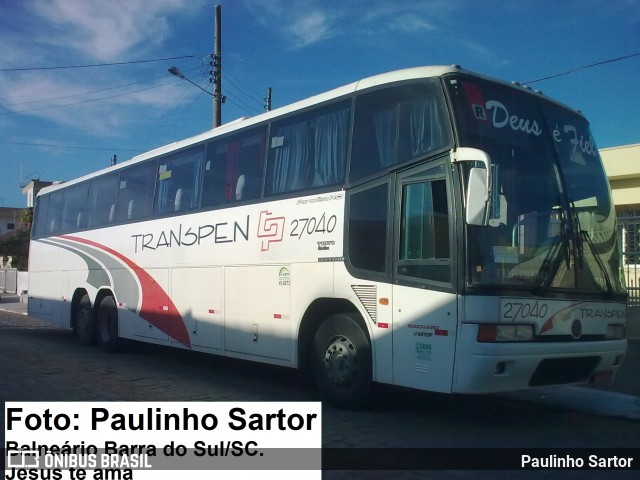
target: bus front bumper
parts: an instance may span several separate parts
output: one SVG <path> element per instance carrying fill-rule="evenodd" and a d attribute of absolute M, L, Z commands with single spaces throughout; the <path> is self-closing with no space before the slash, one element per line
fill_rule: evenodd
<path fill-rule="evenodd" d="M 478 324 L 463 324 L 459 331 L 452 391 L 456 393 L 475 394 L 520 390 L 544 386 L 576 384 L 611 380 L 626 354 L 627 340 L 548 342 L 483 343 L 477 341 Z"/>

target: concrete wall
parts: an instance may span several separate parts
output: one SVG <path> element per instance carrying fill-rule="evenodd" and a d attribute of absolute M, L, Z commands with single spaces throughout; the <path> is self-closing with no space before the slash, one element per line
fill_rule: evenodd
<path fill-rule="evenodd" d="M 640 210 L 640 144 L 634 144 L 625 146 L 601 149 L 600 152 L 611 187 L 614 203 L 618 212 L 633 210 Z"/>

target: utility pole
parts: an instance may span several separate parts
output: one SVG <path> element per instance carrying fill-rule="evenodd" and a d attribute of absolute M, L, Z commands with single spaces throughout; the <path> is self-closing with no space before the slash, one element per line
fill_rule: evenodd
<path fill-rule="evenodd" d="M 272 107 L 272 88 L 268 86 L 267 93 L 267 97 L 264 97 L 265 102 L 266 102 L 264 106 L 265 110 L 270 111 L 271 111 Z"/>
<path fill-rule="evenodd" d="M 215 128 L 221 125 L 221 105 L 223 101 L 221 86 L 221 6 L 216 4 L 215 9 L 214 40 L 213 67 L 214 83 L 213 106 L 213 127 Z"/>

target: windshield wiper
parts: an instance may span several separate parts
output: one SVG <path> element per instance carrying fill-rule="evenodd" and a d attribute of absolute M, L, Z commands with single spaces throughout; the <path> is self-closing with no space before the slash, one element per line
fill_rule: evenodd
<path fill-rule="evenodd" d="M 571 264 L 571 254 L 572 248 L 570 239 L 568 235 L 569 229 L 563 207 L 561 207 L 556 211 L 550 213 L 559 215 L 560 225 L 560 234 L 554 239 L 554 243 L 550 246 L 539 270 L 539 274 L 542 279 L 542 284 L 535 288 L 535 294 L 544 295 L 550 287 L 560 268 L 564 256 L 567 264 L 567 269 L 569 269 Z M 559 198 L 557 203 L 561 204 Z"/>
<path fill-rule="evenodd" d="M 609 274 L 598 253 L 588 231 L 582 230 L 578 214 L 575 208 L 575 204 L 572 200 L 571 206 L 574 224 L 578 234 L 578 240 L 579 240 L 577 249 L 580 261 L 584 264 L 585 262 L 583 243 L 587 244 L 596 263 L 600 269 L 604 277 L 609 297 L 613 297 L 614 291 Z"/>

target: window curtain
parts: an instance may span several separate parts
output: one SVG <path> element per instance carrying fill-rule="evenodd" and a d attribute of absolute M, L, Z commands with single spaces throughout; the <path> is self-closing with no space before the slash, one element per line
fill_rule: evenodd
<path fill-rule="evenodd" d="M 270 189 L 271 193 L 279 193 L 301 189 L 306 186 L 311 166 L 311 134 L 308 121 L 304 121 L 293 124 L 283 126 L 278 129 L 276 137 L 283 138 L 283 145 L 276 147 L 272 158 L 273 166 Z"/>
<path fill-rule="evenodd" d="M 203 149 L 186 153 L 168 160 L 160 164 L 158 175 L 159 180 L 158 185 L 158 193 L 156 201 L 157 211 L 161 212 L 172 211 L 174 208 L 174 201 L 177 190 L 181 188 L 189 190 L 192 193 L 187 206 L 181 208 L 183 209 L 196 207 L 200 192 L 201 185 L 199 180 L 202 174 L 204 155 Z M 182 177 L 177 170 L 181 169 L 188 169 L 189 165 L 191 168 L 191 172 Z"/>
<path fill-rule="evenodd" d="M 379 156 L 379 165 L 382 167 L 387 167 L 396 163 L 396 151 L 397 119 L 398 115 L 396 105 L 391 106 L 393 107 L 374 113 L 372 116 Z"/>
<path fill-rule="evenodd" d="M 410 102 L 409 109 L 409 118 L 411 146 L 411 152 L 413 157 L 418 156 L 434 149 L 443 144 L 444 138 L 443 125 L 447 123 L 442 119 L 438 104 L 435 98 L 427 97 L 423 97 Z"/>
<path fill-rule="evenodd" d="M 315 133 L 314 155 L 315 163 L 315 173 L 313 182 L 313 186 L 319 186 L 335 184 L 343 181 L 346 167 L 348 134 L 348 109 L 346 108 L 338 111 L 323 115 L 317 118 Z"/>
<path fill-rule="evenodd" d="M 200 197 L 200 193 L 202 186 L 201 179 L 203 175 L 204 159 L 204 149 L 201 150 L 191 155 L 191 159 L 194 165 L 193 168 L 192 185 L 193 193 L 190 206 L 192 208 L 196 208 L 198 205 L 198 201 Z"/>

